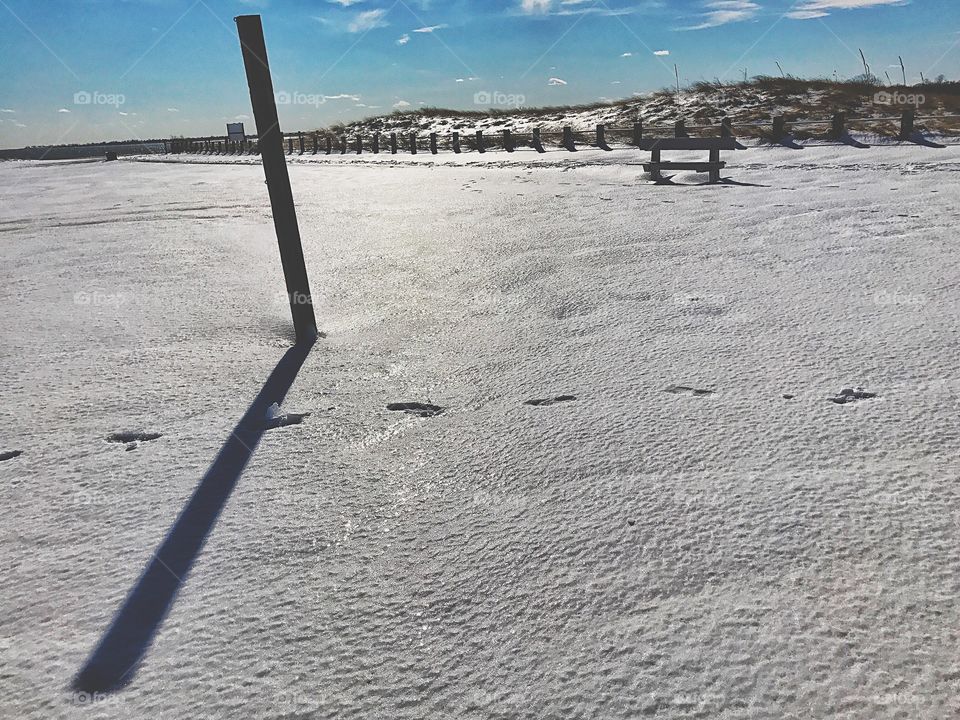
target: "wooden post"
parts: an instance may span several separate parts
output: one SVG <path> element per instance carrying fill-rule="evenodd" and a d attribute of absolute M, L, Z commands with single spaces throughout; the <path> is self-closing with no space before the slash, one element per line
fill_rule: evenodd
<path fill-rule="evenodd" d="M 396 132 L 391 132 L 390 137 L 390 142 L 391 154 L 397 154 L 398 149 L 397 144 L 397 136 Z"/>
<path fill-rule="evenodd" d="M 363 145 L 362 136 L 358 135 L 356 139 L 356 154 L 361 156 L 363 149 Z"/>
<path fill-rule="evenodd" d="M 601 149 L 606 151 L 610 151 L 611 149 L 607 143 L 605 137 L 605 125 L 599 123 L 596 128 L 596 139 L 597 147 Z"/>
<path fill-rule="evenodd" d="M 643 130 L 642 121 L 638 121 L 633 124 L 633 145 L 640 146 L 643 136 Z"/>
<path fill-rule="evenodd" d="M 482 130 L 476 130 L 476 139 L 477 151 L 480 153 L 485 153 L 485 150 L 483 138 L 483 134 Z"/>
<path fill-rule="evenodd" d="M 409 144 L 410 152 L 413 156 L 417 154 L 417 138 L 416 133 L 410 133 L 409 138 Z"/>
<path fill-rule="evenodd" d="M 380 132 L 375 132 L 373 136 L 372 143 L 372 152 L 375 154 L 379 154 L 380 148 Z"/>
<path fill-rule="evenodd" d="M 318 153 L 319 143 L 319 136 L 317 132 L 314 132 L 312 135 L 313 144 L 312 142 L 312 154 L 315 155 Z"/>
<path fill-rule="evenodd" d="M 429 135 L 430 148 L 431 154 L 435 155 L 438 153 L 437 140 L 437 133 L 434 132 Z"/>
<path fill-rule="evenodd" d="M 347 139 L 345 135 L 340 137 L 340 154 L 345 155 L 347 151 L 348 147 Z"/>
<path fill-rule="evenodd" d="M 326 144 L 326 155 L 332 155 L 332 138 L 329 134 L 325 136 Z"/>
<path fill-rule="evenodd" d="M 565 149 L 572 152 L 576 150 L 576 149 L 573 137 L 572 128 L 569 126 L 565 126 L 563 129 L 563 135 L 562 144 Z"/>
<path fill-rule="evenodd" d="M 661 151 L 658 146 L 651 151 L 651 178 L 655 181 L 660 181 L 663 179 L 660 167 L 661 159 Z"/>
<path fill-rule="evenodd" d="M 292 136 L 288 138 L 288 154 L 291 155 L 293 154 L 293 140 Z"/>
<path fill-rule="evenodd" d="M 682 119 L 676 121 L 675 126 L 675 138 L 684 138 L 688 137 L 685 125 L 685 121 Z"/>
<path fill-rule="evenodd" d="M 846 135 L 846 117 L 844 112 L 836 112 L 832 118 L 831 139 L 838 140 L 842 138 Z"/>
<path fill-rule="evenodd" d="M 901 121 L 901 129 L 899 139 L 904 141 L 909 140 L 915 135 L 915 124 L 916 114 L 914 110 L 910 109 L 903 110 Z"/>
<path fill-rule="evenodd" d="M 511 153 L 514 152 L 514 147 L 512 135 L 511 130 L 507 128 L 502 130 L 504 148 L 506 151 Z"/>
<path fill-rule="evenodd" d="M 723 117 L 721 123 L 721 138 L 727 138 L 734 137 L 732 124 L 732 120 L 728 117 Z"/>
<path fill-rule="evenodd" d="M 773 130 L 772 132 L 774 141 L 779 142 L 786 138 L 786 122 L 784 116 L 773 116 Z"/>
<path fill-rule="evenodd" d="M 532 144 L 533 148 L 539 153 L 545 153 L 546 151 L 542 143 L 541 133 L 541 129 L 538 127 L 533 129 L 533 133 Z"/>
<path fill-rule="evenodd" d="M 237 27 L 258 135 L 263 167 L 268 188 L 289 301 L 298 343 L 313 343 L 317 336 L 316 322 L 290 181 L 283 151 L 283 135 L 280 127 L 260 15 L 249 15 L 236 17 Z"/>
<path fill-rule="evenodd" d="M 299 155 L 303 155 L 305 151 L 305 148 L 303 134 L 302 132 L 298 132 L 298 145 Z"/>
<path fill-rule="evenodd" d="M 453 132 L 452 137 L 452 149 L 455 154 L 459 154 L 463 151 L 461 149 L 459 132 Z"/>
<path fill-rule="evenodd" d="M 716 165 L 709 170 L 709 183 L 720 183 L 720 172 L 719 168 L 720 158 L 720 149 L 711 149 L 709 155 L 709 162 Z"/>

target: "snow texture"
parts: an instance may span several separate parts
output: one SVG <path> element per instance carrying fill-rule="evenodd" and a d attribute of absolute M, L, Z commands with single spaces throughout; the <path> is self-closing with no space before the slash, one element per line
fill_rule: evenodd
<path fill-rule="evenodd" d="M 946 718 L 960 715 L 960 589 L 957 250 L 960 149 L 818 147 L 797 151 L 762 147 L 732 154 L 722 186 L 683 172 L 672 186 L 645 182 L 639 153 L 338 158 L 325 164 L 292 161 L 291 174 L 322 337 L 309 355 L 282 407 L 313 413 L 307 422 L 265 434 L 129 688 L 105 698 L 73 693 L 70 685 L 208 467 L 292 341 L 292 331 L 262 169 L 254 164 L 115 163 L 0 163 L 1 453 L 23 452 L 0 462 L 2 717 L 39 718 Z M 387 408 L 410 403 L 443 409 L 440 415 Z M 136 452 L 106 439 L 138 436 Z"/>

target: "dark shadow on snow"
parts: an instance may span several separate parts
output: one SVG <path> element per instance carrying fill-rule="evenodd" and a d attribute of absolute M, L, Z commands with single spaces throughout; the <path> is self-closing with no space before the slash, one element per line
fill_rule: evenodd
<path fill-rule="evenodd" d="M 79 692 L 108 692 L 118 690 L 131 681 L 199 553 L 264 433 L 269 427 L 267 412 L 272 403 L 282 403 L 312 347 L 313 342 L 297 344 L 285 354 L 268 378 L 260 392 L 225 443 L 161 545 L 132 589 L 99 643 L 74 680 L 74 689 Z"/>

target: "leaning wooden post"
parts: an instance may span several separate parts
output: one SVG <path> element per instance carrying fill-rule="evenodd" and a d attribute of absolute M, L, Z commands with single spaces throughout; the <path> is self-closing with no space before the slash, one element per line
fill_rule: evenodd
<path fill-rule="evenodd" d="M 417 137 L 415 133 L 410 133 L 409 138 L 409 147 L 411 155 L 417 155 Z"/>
<path fill-rule="evenodd" d="M 721 121 L 721 138 L 729 138 L 734 137 L 732 121 L 729 117 L 724 117 Z"/>
<path fill-rule="evenodd" d="M 326 155 L 332 155 L 332 137 L 328 134 L 326 137 Z"/>
<path fill-rule="evenodd" d="M 452 149 L 455 154 L 459 154 L 462 152 L 460 144 L 460 139 L 459 132 L 452 132 Z"/>
<path fill-rule="evenodd" d="M 342 155 L 346 154 L 348 147 L 347 139 L 345 135 L 340 137 L 340 154 Z"/>
<path fill-rule="evenodd" d="M 358 135 L 356 139 L 356 154 L 361 156 L 363 149 L 363 145 L 362 136 Z"/>
<path fill-rule="evenodd" d="M 380 148 L 380 132 L 375 132 L 372 139 L 372 152 L 375 154 L 379 154 Z"/>
<path fill-rule="evenodd" d="M 484 141 L 483 140 L 483 134 L 482 130 L 476 130 L 476 148 L 479 153 L 485 153 Z"/>
<path fill-rule="evenodd" d="M 290 306 L 298 342 L 313 343 L 317 336 L 316 322 L 293 196 L 283 150 L 283 135 L 280 127 L 260 15 L 248 15 L 235 17 L 258 135 L 263 167 L 269 194 Z"/>
<path fill-rule="evenodd" d="M 563 133 L 562 146 L 567 150 L 572 152 L 576 150 L 571 126 L 565 126 L 563 129 Z"/>
<path fill-rule="evenodd" d="M 303 155 L 305 151 L 305 148 L 303 134 L 302 132 L 298 132 L 298 143 L 299 155 Z"/>
<path fill-rule="evenodd" d="M 909 140 L 915 135 L 915 126 L 916 114 L 914 110 L 910 109 L 903 110 L 901 121 L 901 129 L 899 139 L 904 141 Z"/>
<path fill-rule="evenodd" d="M 390 142 L 391 154 L 396 155 L 398 150 L 397 141 L 397 136 L 396 132 L 391 132 L 390 137 Z"/>
<path fill-rule="evenodd" d="M 312 133 L 312 154 L 315 155 L 318 153 L 319 143 L 319 136 L 317 132 Z"/>
<path fill-rule="evenodd" d="M 598 124 L 596 127 L 596 141 L 597 147 L 601 149 L 606 151 L 610 151 L 611 149 L 607 143 L 605 136 L 605 124 Z"/>
<path fill-rule="evenodd" d="M 293 137 L 291 136 L 289 137 L 288 138 L 288 154 L 291 155 L 293 154 Z"/>
<path fill-rule="evenodd" d="M 832 118 L 831 139 L 838 140 L 842 138 L 846 135 L 846 116 L 844 112 L 836 112 Z"/>
<path fill-rule="evenodd" d="M 502 130 L 503 138 L 503 144 L 506 151 L 511 153 L 514 152 L 514 147 L 512 135 L 511 130 L 508 128 Z"/>
<path fill-rule="evenodd" d="M 639 146 L 643 138 L 643 130 L 642 121 L 638 121 L 633 124 L 633 143 L 635 146 Z"/>
<path fill-rule="evenodd" d="M 437 133 L 434 132 L 429 135 L 430 150 L 431 154 L 435 155 L 438 153 L 437 140 Z"/>
<path fill-rule="evenodd" d="M 675 127 L 675 138 L 684 138 L 688 137 L 688 133 L 687 133 L 684 119 L 676 120 Z"/>

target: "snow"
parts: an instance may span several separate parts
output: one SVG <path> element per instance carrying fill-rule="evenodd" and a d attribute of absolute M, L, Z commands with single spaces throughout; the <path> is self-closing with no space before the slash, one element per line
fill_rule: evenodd
<path fill-rule="evenodd" d="M 69 686 L 209 466 L 291 343 L 292 331 L 263 176 L 256 158 L 160 158 L 174 162 L 0 163 L 1 204 L 0 452 L 24 451 L 2 463 L 0 624 L 5 716 L 21 718 L 350 717 L 940 718 L 960 714 L 957 644 L 960 546 L 956 235 L 960 150 L 898 145 L 865 149 L 820 145 L 800 151 L 760 146 L 728 155 L 727 185 L 702 186 L 703 176 L 680 173 L 677 187 L 648 184 L 636 152 L 293 158 L 290 170 L 322 336 L 280 405 L 310 415 L 300 424 L 267 430 L 136 675 L 124 691 L 94 700 Z M 157 434 L 131 450 L 106 438 L 115 433 Z M 387 410 L 395 402 L 438 406 L 441 414 Z"/>

